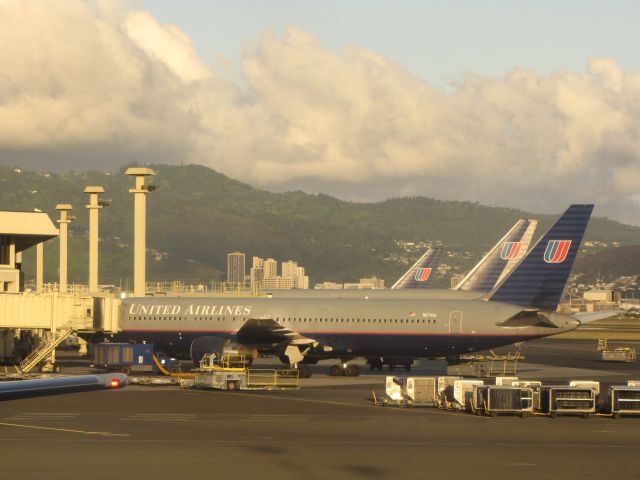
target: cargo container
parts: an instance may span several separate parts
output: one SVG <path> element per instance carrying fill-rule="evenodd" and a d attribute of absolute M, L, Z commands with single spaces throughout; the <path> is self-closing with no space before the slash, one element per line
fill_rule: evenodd
<path fill-rule="evenodd" d="M 518 377 L 487 377 L 483 378 L 485 385 L 502 385 L 506 387 L 511 387 L 514 383 L 518 381 Z"/>
<path fill-rule="evenodd" d="M 527 416 L 533 412 L 533 388 L 495 385 L 479 386 L 473 386 L 472 409 L 475 413 L 495 416 L 498 414 L 518 414 L 524 417 Z"/>
<path fill-rule="evenodd" d="M 437 393 L 439 398 L 443 405 L 447 402 L 454 402 L 454 397 L 453 387 L 455 381 L 463 379 L 463 377 L 459 376 L 438 376 L 437 379 Z"/>
<path fill-rule="evenodd" d="M 629 380 L 627 384 L 627 386 L 638 387 L 640 387 L 640 380 Z"/>
<path fill-rule="evenodd" d="M 618 418 L 623 415 L 640 415 L 640 386 L 611 386 L 609 389 L 609 402 L 610 412 L 614 418 Z"/>
<path fill-rule="evenodd" d="M 596 395 L 599 395 L 600 391 L 600 382 L 591 380 L 570 380 L 569 385 L 569 386 L 574 387 L 579 387 L 592 388 L 596 393 Z"/>
<path fill-rule="evenodd" d="M 566 386 L 542 386 L 540 390 L 540 410 L 554 417 L 560 414 L 579 414 L 586 418 L 595 413 L 596 403 L 596 393 L 591 387 L 572 387 Z"/>
<path fill-rule="evenodd" d="M 477 380 L 463 379 L 461 380 L 456 380 L 453 387 L 454 397 L 454 401 L 451 406 L 456 409 L 465 410 L 470 410 L 472 402 L 474 386 L 480 386 L 485 384 L 482 380 Z"/>
<path fill-rule="evenodd" d="M 408 377 L 406 381 L 406 393 L 408 400 L 412 406 L 437 406 L 439 403 L 439 397 L 437 391 L 436 377 Z"/>
<path fill-rule="evenodd" d="M 389 399 L 395 402 L 403 402 L 406 398 L 406 381 L 405 377 L 397 376 L 386 376 L 385 387 L 385 392 Z"/>

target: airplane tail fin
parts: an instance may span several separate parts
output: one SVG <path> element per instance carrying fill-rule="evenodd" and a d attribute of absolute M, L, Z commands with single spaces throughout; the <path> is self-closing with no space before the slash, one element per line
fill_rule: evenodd
<path fill-rule="evenodd" d="M 502 280 L 489 296 L 489 300 L 537 308 L 547 311 L 555 311 L 559 303 L 593 209 L 593 205 L 571 205 L 514 269 L 510 275 Z"/>
<path fill-rule="evenodd" d="M 538 220 L 520 219 L 507 233 L 463 279 L 453 288 L 454 290 L 488 292 L 492 290 L 502 279 L 507 277 L 513 269 L 526 254 L 532 239 Z"/>
<path fill-rule="evenodd" d="M 440 248 L 431 248 L 424 254 L 418 260 L 390 289 L 427 288 L 431 283 L 435 274 L 444 250 Z"/>

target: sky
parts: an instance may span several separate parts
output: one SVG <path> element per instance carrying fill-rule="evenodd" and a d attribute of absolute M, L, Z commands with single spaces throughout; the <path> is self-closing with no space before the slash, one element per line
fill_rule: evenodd
<path fill-rule="evenodd" d="M 533 212 L 561 212 L 569 202 L 596 202 L 596 214 L 640 225 L 640 59 L 634 51 L 640 40 L 634 21 L 640 17 L 640 2 L 548 1 L 362 1 L 68 0 L 0 0 L 0 163 L 49 170 L 88 169 L 114 170 L 124 163 L 198 163 L 258 187 L 276 191 L 300 189 L 363 202 L 413 194 L 520 208 Z"/>

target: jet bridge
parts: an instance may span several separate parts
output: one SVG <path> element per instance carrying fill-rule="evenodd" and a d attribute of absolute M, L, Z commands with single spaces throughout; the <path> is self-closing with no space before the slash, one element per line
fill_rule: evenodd
<path fill-rule="evenodd" d="M 117 332 L 120 299 L 116 297 L 77 295 L 53 292 L 44 294 L 30 293 L 0 293 L 0 333 L 6 328 L 5 335 L 12 334 L 17 330 L 42 330 L 46 332 L 43 342 L 25 358 L 18 368 L 20 373 L 26 373 L 50 356 L 57 346 L 73 333 L 89 333 L 93 332 L 112 333 Z"/>

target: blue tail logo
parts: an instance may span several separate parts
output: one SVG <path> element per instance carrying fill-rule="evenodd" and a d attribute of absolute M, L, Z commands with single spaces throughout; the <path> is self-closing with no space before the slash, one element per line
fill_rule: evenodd
<path fill-rule="evenodd" d="M 417 268 L 416 272 L 414 277 L 416 281 L 420 282 L 424 282 L 428 280 L 431 274 L 432 270 L 432 268 Z"/>
<path fill-rule="evenodd" d="M 544 261 L 547 263 L 552 263 L 552 264 L 564 262 L 566 258 L 570 248 L 572 241 L 570 240 L 550 240 L 547 245 L 544 255 Z"/>
<path fill-rule="evenodd" d="M 502 248 L 500 256 L 501 260 L 509 260 L 517 258 L 520 253 L 522 245 L 522 242 L 518 241 L 519 242 L 505 242 Z"/>
<path fill-rule="evenodd" d="M 506 278 L 501 281 L 494 289 L 488 298 L 495 301 L 528 307 L 532 307 L 547 311 L 555 311 L 562 297 L 565 287 L 593 209 L 593 205 L 571 205 L 557 221 L 531 249 Z"/>

